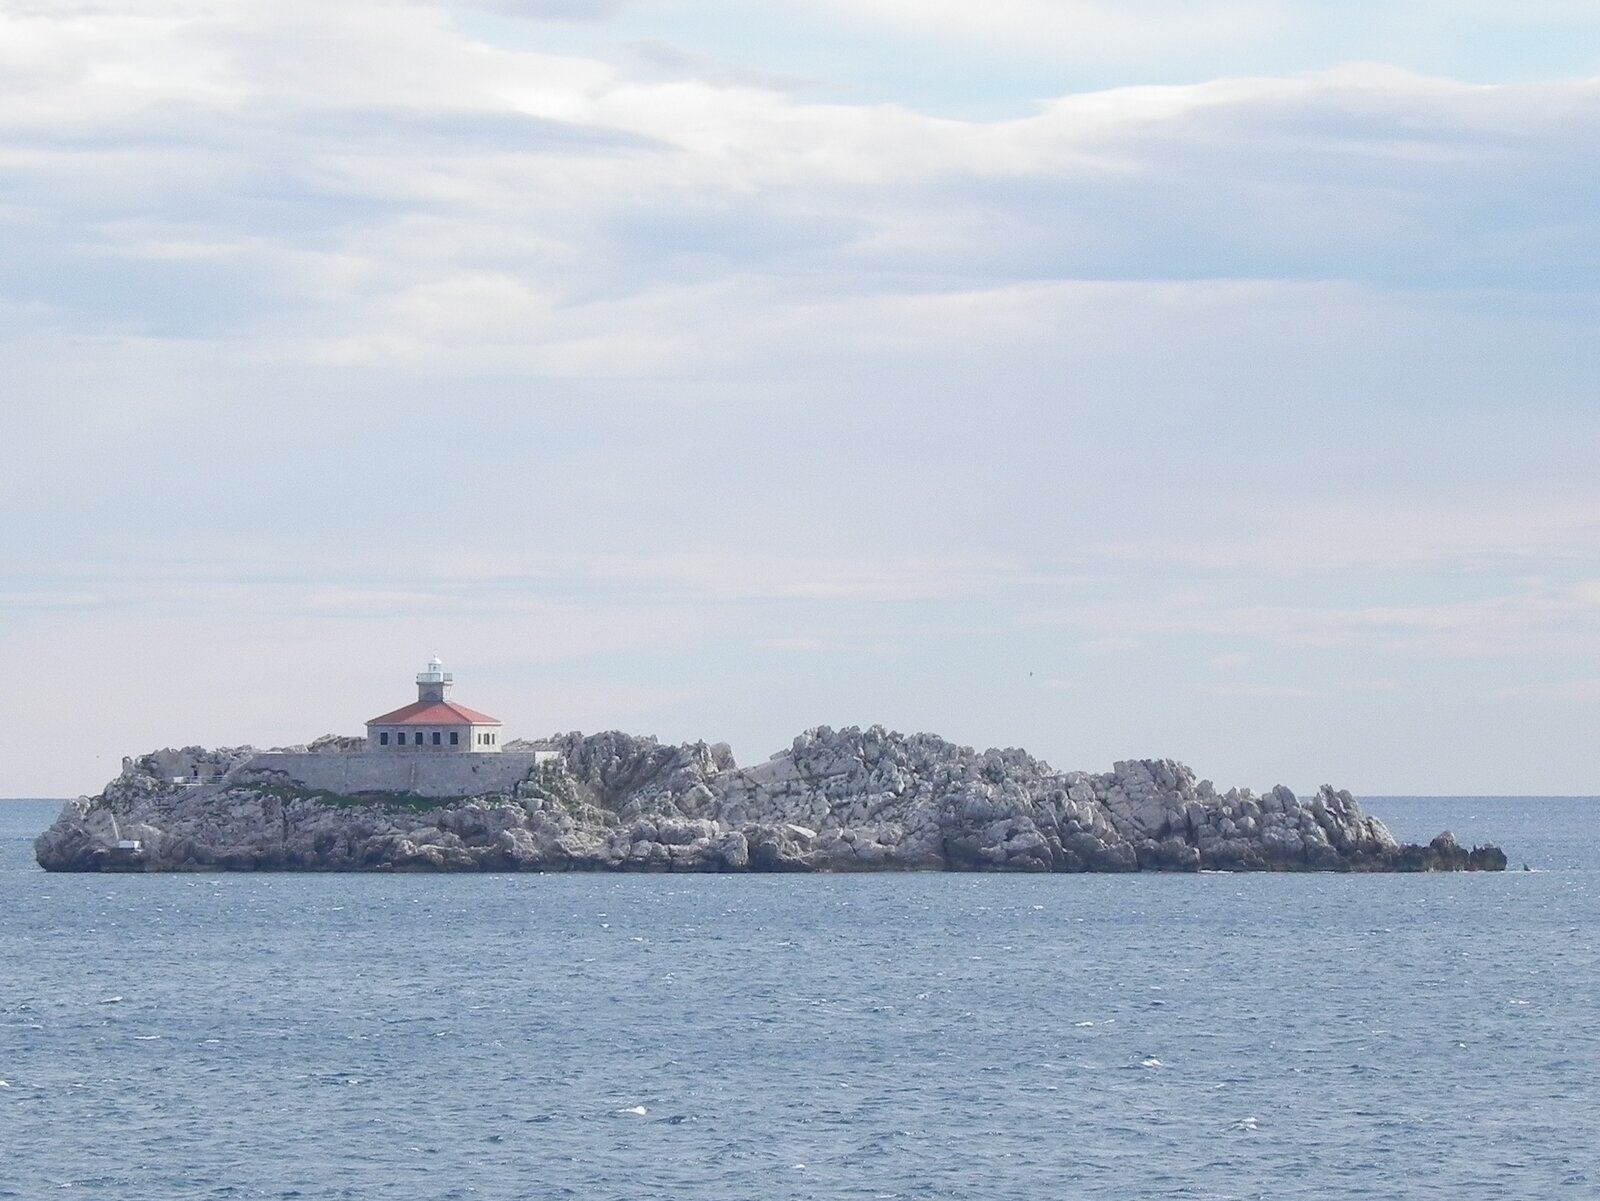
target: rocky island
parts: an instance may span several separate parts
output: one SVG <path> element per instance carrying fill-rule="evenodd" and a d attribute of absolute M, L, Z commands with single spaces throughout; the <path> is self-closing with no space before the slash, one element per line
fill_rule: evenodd
<path fill-rule="evenodd" d="M 1304 800 L 1282 785 L 1258 796 L 1245 788 L 1221 792 L 1173 760 L 1125 760 L 1106 773 L 1062 772 L 1018 749 L 976 751 L 927 734 L 901 735 L 879 727 L 807 730 L 788 749 L 753 767 L 740 768 L 724 744 L 669 745 L 620 733 L 566 734 L 537 743 L 508 742 L 493 755 L 373 755 L 369 740 L 329 736 L 307 746 L 264 753 L 248 748 L 162 750 L 129 760 L 101 794 L 72 801 L 34 846 L 39 864 L 51 871 L 524 871 L 616 870 L 705 872 L 914 870 L 1071 872 L 1504 870 L 1506 858 L 1495 846 L 1463 848 L 1446 832 L 1427 845 L 1401 844 L 1347 792 L 1325 786 Z"/>

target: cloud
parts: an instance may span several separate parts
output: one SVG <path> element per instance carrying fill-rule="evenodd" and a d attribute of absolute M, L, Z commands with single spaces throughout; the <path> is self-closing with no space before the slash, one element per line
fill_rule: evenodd
<path fill-rule="evenodd" d="M 1395 692 L 1398 686 L 1392 681 L 1376 680 L 1346 680 L 1320 681 L 1316 687 L 1263 682 L 1235 680 L 1231 681 L 1196 684 L 1193 690 L 1203 695 L 1227 698 L 1270 700 L 1297 700 L 1336 703 L 1343 698 L 1376 697 Z"/>
<path fill-rule="evenodd" d="M 1533 683 L 1494 690 L 1489 695 L 1494 699 L 1516 700 L 1525 699 L 1549 700 L 1582 704 L 1600 702 L 1600 679 L 1591 678 L 1574 680 Z"/>
<path fill-rule="evenodd" d="M 882 24 L 907 35 L 997 46 L 1024 53 L 1047 45 L 1070 57 L 1141 55 L 1147 59 L 1183 47 L 1191 51 L 1198 47 L 1224 48 L 1244 38 L 1257 43 L 1282 32 L 1283 5 L 1263 1 L 1229 0 L 1198 10 L 1192 5 L 1155 0 L 1116 4 L 1084 0 L 1001 0 L 978 7 L 956 0 L 811 0 L 837 19 Z"/>
<path fill-rule="evenodd" d="M 1489 88 L 1371 68 L 1061 95 L 1022 118 L 953 121 L 890 104 L 817 103 L 710 70 L 667 78 L 587 57 L 505 49 L 464 33 L 428 6 L 248 6 L 219 10 L 176 3 L 56 17 L 41 12 L 0 18 L 30 70 L 0 92 L 0 130 L 10 184 L 0 234 L 28 249 L 0 269 L 0 295 L 72 332 L 209 339 L 236 336 L 312 363 L 498 354 L 538 369 L 586 374 L 609 362 L 639 374 L 716 364 L 720 330 L 758 292 L 764 321 L 900 298 L 991 297 L 1057 281 L 1341 281 L 1376 289 L 1588 291 L 1583 267 L 1600 247 L 1600 196 L 1584 151 L 1600 132 L 1600 84 L 1579 83 Z M 1017 5 L 1014 20 L 1122 21 L 1110 7 Z"/>
<path fill-rule="evenodd" d="M 832 559 L 763 555 L 744 551 L 723 553 L 518 555 L 505 551 L 478 565 L 465 556 L 441 553 L 422 571 L 413 553 L 302 545 L 264 551 L 253 547 L 234 560 L 215 553 L 204 563 L 163 562 L 99 563 L 59 574 L 37 567 L 34 587 L 0 593 L 0 607 L 52 611 L 68 608 L 218 615 L 239 607 L 297 617 L 414 620 L 445 610 L 465 621 L 519 620 L 542 614 L 568 632 L 591 623 L 573 620 L 573 612 L 645 612 L 655 608 L 791 602 L 827 606 L 885 605 L 967 599 L 992 595 L 1017 574 L 1013 564 L 981 559 L 922 559 L 912 555 L 879 556 L 870 567 L 850 555 Z M 823 649 L 837 644 L 832 635 L 767 638 L 761 645 L 787 649 Z"/>
<path fill-rule="evenodd" d="M 630 42 L 626 47 L 633 67 L 637 68 L 638 75 L 646 79 L 695 79 L 718 86 L 796 93 L 813 92 L 820 89 L 821 80 L 800 74 L 761 71 L 733 66 L 714 57 L 699 53 L 659 38 L 650 38 Z"/>
<path fill-rule="evenodd" d="M 456 7 L 484 10 L 515 17 L 542 20 L 597 22 L 612 19 L 629 4 L 631 0 L 446 0 Z"/>
<path fill-rule="evenodd" d="M 1244 495 L 1221 502 L 1221 512 L 1180 514 L 1157 536 L 1126 541 L 1104 540 L 1092 544 L 1096 557 L 1112 561 L 1159 563 L 1175 570 L 1317 573 L 1379 569 L 1515 570 L 1530 564 L 1564 563 L 1576 569 L 1595 564 L 1600 528 L 1600 497 L 1575 480 L 1558 491 L 1514 477 L 1490 479 L 1466 495 L 1429 486 L 1412 495 L 1390 482 L 1387 495 L 1356 494 L 1343 487 L 1318 495 L 1313 480 L 1301 483 L 1291 514 L 1261 514 L 1257 500 Z M 1553 471 L 1563 456 L 1553 446 L 1544 454 Z M 1508 439 L 1517 439 L 1513 414 L 1506 421 Z M 1188 518 L 1208 518 L 1203 526 Z M 1559 437 L 1571 436 L 1563 426 Z"/>
<path fill-rule="evenodd" d="M 1115 654 L 1138 649 L 1142 643 L 1136 638 L 1121 636 L 1109 636 L 1090 640 L 1082 645 L 1082 650 L 1092 654 Z"/>
<path fill-rule="evenodd" d="M 787 636 L 759 640 L 754 644 L 761 649 L 788 651 L 803 653 L 814 653 L 832 650 L 836 645 L 831 639 L 814 636 Z"/>
<path fill-rule="evenodd" d="M 1036 616 L 1035 621 L 1099 632 L 1102 638 L 1156 639 L 1200 635 L 1281 648 L 1341 648 L 1377 655 L 1461 658 L 1600 653 L 1600 616 L 1575 589 L 1534 582 L 1519 592 L 1466 601 L 1336 606 L 1237 604 L 1218 596 L 1202 594 L 1114 604 L 1084 604 L 1064 611 Z M 1239 652 L 1212 662 L 1230 667 L 1246 659 Z"/>
<path fill-rule="evenodd" d="M 1266 699 L 1313 700 L 1325 696 L 1327 692 L 1303 687 L 1280 685 L 1244 683 L 1198 685 L 1196 691 L 1210 696 Z"/>
<path fill-rule="evenodd" d="M 1304 0 L 1230 0 L 1201 7 L 1167 0 L 1004 0 L 980 6 L 949 0 L 810 0 L 806 7 L 864 32 L 885 30 L 889 46 L 909 42 L 924 53 L 958 50 L 967 58 L 993 57 L 1017 70 L 1044 63 L 1060 71 L 1111 73 L 1139 70 L 1148 75 L 1210 76 L 1249 71 L 1266 60 L 1304 70 L 1341 62 L 1380 59 L 1409 66 L 1453 64 L 1459 69 L 1498 61 L 1518 64 L 1517 78 L 1538 70 L 1575 75 L 1584 73 L 1594 41 L 1594 9 L 1582 0 L 1566 0 L 1511 6 L 1479 0 L 1465 5 L 1438 0 L 1399 0 L 1379 5 L 1328 6 Z"/>

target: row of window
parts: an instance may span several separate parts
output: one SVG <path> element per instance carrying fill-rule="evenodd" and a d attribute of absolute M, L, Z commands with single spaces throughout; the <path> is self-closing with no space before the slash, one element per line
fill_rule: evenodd
<path fill-rule="evenodd" d="M 379 745 L 390 745 L 390 732 L 380 732 L 378 737 Z M 449 736 L 449 745 L 459 745 L 459 731 L 450 731 Z M 419 731 L 413 734 L 414 745 L 424 745 L 424 733 Z M 440 731 L 432 731 L 431 740 L 433 745 L 442 745 Z M 406 745 L 406 735 L 403 731 L 395 735 L 395 742 L 399 745 Z"/>
<path fill-rule="evenodd" d="M 478 745 L 496 745 L 497 734 L 493 732 L 479 732 L 476 740 Z M 449 745 L 460 746 L 460 731 L 449 731 Z M 378 734 L 379 745 L 390 745 L 391 737 L 389 732 L 383 731 Z M 432 731 L 431 736 L 431 744 L 437 746 L 443 745 L 441 731 Z M 419 746 L 424 745 L 424 733 L 419 731 L 412 734 L 413 744 Z M 396 745 L 406 745 L 406 733 L 400 732 L 394 735 Z"/>

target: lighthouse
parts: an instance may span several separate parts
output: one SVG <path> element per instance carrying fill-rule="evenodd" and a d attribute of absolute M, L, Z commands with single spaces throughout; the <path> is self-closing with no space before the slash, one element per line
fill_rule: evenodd
<path fill-rule="evenodd" d="M 445 670 L 441 660 L 435 655 L 415 678 L 419 698 L 413 703 L 366 722 L 368 751 L 401 753 L 498 753 L 501 749 L 502 722 L 448 699 L 453 685 L 453 675 Z"/>
<path fill-rule="evenodd" d="M 430 660 L 426 668 L 416 676 L 419 702 L 429 702 L 444 703 L 453 685 L 453 674 L 444 671 L 442 662 L 436 654 Z"/>

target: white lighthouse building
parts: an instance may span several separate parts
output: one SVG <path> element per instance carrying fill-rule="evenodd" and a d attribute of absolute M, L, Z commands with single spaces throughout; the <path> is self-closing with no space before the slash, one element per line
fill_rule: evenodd
<path fill-rule="evenodd" d="M 443 670 L 443 663 L 435 655 L 424 670 L 416 675 L 418 698 L 416 702 L 366 722 L 368 750 L 401 753 L 496 753 L 500 751 L 502 722 L 448 699 L 453 685 L 452 674 Z"/>

